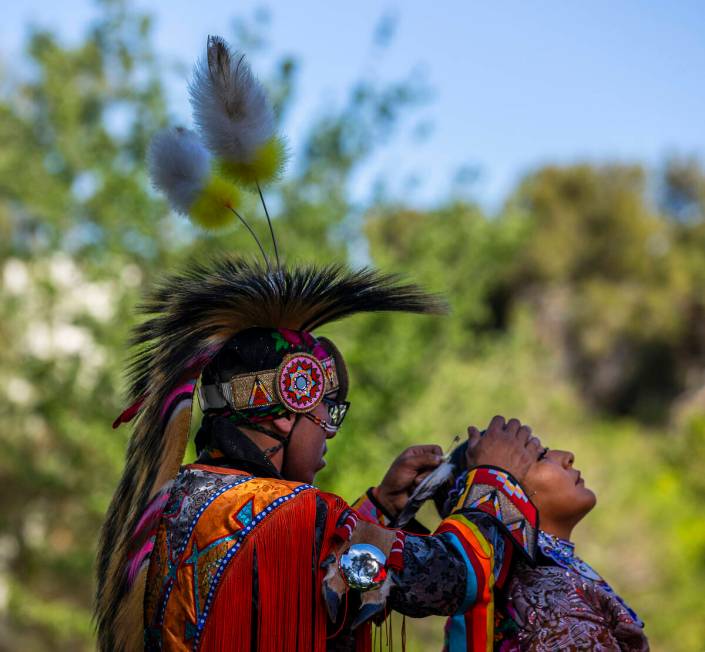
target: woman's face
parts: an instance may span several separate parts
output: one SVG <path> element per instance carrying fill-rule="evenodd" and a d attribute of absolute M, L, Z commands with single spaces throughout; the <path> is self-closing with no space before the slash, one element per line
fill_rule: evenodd
<path fill-rule="evenodd" d="M 530 468 L 525 477 L 524 485 L 539 511 L 541 526 L 545 531 L 564 537 L 566 527 L 569 531 L 596 505 L 596 495 L 586 487 L 579 471 L 573 466 L 574 456 L 570 451 L 548 450 Z"/>

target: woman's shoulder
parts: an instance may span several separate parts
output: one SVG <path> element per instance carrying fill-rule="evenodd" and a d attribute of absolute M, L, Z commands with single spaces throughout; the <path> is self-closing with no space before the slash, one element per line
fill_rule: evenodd
<path fill-rule="evenodd" d="M 574 613 L 584 616 L 592 612 L 592 617 L 599 620 L 612 621 L 619 605 L 609 593 L 602 589 L 601 584 L 589 580 L 575 572 L 555 564 L 547 564 L 531 567 L 523 563 L 518 565 L 509 584 L 508 599 L 514 603 L 518 603 L 525 608 L 533 607 L 558 611 L 565 614 Z"/>
<path fill-rule="evenodd" d="M 506 610 L 521 632 L 520 640 L 542 640 L 547 637 L 556 643 L 588 643 L 592 640 L 597 649 L 613 649 L 616 643 L 623 650 L 647 650 L 648 646 L 641 627 L 635 624 L 619 601 L 597 584 L 561 566 L 548 564 L 531 567 L 519 563 L 509 583 L 507 591 Z"/>
<path fill-rule="evenodd" d="M 575 574 L 556 565 L 542 565 L 531 567 L 523 563 L 518 565 L 509 583 L 507 595 L 508 601 L 518 610 L 520 615 L 531 610 L 539 610 L 543 613 L 564 613 L 579 608 L 585 611 L 585 601 L 587 597 L 584 591 L 579 591 Z"/>

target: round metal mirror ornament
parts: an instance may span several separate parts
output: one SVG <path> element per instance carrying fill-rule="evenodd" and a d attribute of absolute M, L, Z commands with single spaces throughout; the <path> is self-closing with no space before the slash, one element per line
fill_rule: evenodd
<path fill-rule="evenodd" d="M 386 557 L 380 549 L 370 544 L 354 544 L 339 558 L 339 567 L 344 580 L 350 588 L 364 592 L 375 589 L 382 585 L 387 577 L 386 562 Z"/>
<path fill-rule="evenodd" d="M 276 386 L 279 397 L 284 406 L 289 410 L 296 413 L 311 412 L 321 401 L 325 392 L 325 372 L 322 364 L 315 356 L 305 353 L 297 353 L 286 357 L 278 369 L 276 381 Z"/>

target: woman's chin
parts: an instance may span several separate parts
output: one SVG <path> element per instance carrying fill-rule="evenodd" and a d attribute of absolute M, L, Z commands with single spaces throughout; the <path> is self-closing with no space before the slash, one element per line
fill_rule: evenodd
<path fill-rule="evenodd" d="M 594 508 L 597 503 L 597 497 L 595 493 L 590 489 L 582 485 L 580 493 L 581 495 L 581 502 L 585 507 L 585 513 L 589 512 Z"/>

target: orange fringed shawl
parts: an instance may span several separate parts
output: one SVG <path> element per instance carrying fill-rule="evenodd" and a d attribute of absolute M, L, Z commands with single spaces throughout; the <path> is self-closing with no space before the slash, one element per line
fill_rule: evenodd
<path fill-rule="evenodd" d="M 321 591 L 322 573 L 319 561 L 330 554 L 336 522 L 347 506 L 341 499 L 318 491 L 308 485 L 280 480 L 248 476 L 204 504 L 186 542 L 177 551 L 169 550 L 168 519 L 163 519 L 158 532 L 148 574 L 145 613 L 147 649 L 237 652 L 255 649 L 264 652 L 295 650 L 325 652 L 328 632 L 327 614 Z M 317 496 L 327 503 L 328 510 L 321 550 L 316 552 L 315 533 Z M 358 651 L 370 650 L 369 628 L 362 626 L 357 633 Z M 232 470 L 194 465 L 202 470 L 223 475 L 237 473 Z"/>

